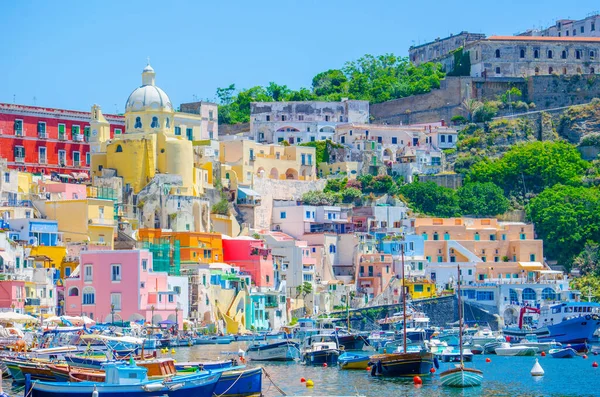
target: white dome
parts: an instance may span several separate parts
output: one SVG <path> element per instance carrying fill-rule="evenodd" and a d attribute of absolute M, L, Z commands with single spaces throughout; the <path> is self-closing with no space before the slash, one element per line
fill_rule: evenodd
<path fill-rule="evenodd" d="M 142 85 L 134 90 L 130 95 L 126 103 L 126 112 L 132 112 L 148 110 L 159 111 L 165 111 L 172 112 L 173 110 L 171 102 L 167 94 L 161 89 L 155 85 L 155 73 L 153 68 L 149 64 L 143 69 L 142 76 Z"/>
<path fill-rule="evenodd" d="M 157 110 L 172 111 L 172 104 L 167 94 L 163 90 L 156 86 L 152 85 L 145 85 L 135 89 L 130 95 L 127 101 L 125 112 L 132 112 L 147 110 Z"/>

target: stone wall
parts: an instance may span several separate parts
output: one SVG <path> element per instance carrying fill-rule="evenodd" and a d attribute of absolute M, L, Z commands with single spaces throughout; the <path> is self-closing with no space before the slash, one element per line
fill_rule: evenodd
<path fill-rule="evenodd" d="M 228 124 L 219 124 L 219 136 L 242 134 L 249 135 L 250 129 L 250 123 Z"/>
<path fill-rule="evenodd" d="M 276 180 L 265 178 L 255 178 L 253 186 L 253 189 L 261 195 L 261 206 L 255 207 L 254 216 L 254 227 L 258 229 L 270 229 L 272 217 L 273 204 L 273 200 L 297 200 L 301 198 L 304 193 L 313 190 L 323 190 L 326 183 L 324 179 L 312 181 L 284 180 Z"/>

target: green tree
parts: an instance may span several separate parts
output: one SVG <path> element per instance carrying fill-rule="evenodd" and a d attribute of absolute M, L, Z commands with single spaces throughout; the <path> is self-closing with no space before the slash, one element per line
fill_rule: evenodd
<path fill-rule="evenodd" d="M 417 211 L 428 215 L 444 217 L 449 217 L 460 216 L 460 208 L 456 192 L 452 189 L 439 186 L 433 182 L 414 182 L 400 187 L 399 191 Z"/>
<path fill-rule="evenodd" d="M 585 275 L 590 274 L 596 276 L 600 276 L 600 245 L 596 242 L 590 240 L 586 242 L 586 243 L 582 251 L 577 256 L 574 260 L 574 264 L 580 269 L 581 274 Z"/>
<path fill-rule="evenodd" d="M 333 94 L 337 94 L 346 92 L 347 88 L 346 84 L 348 80 L 343 71 L 336 69 L 330 69 L 330 70 L 317 74 L 312 80 L 313 93 L 318 96 L 325 96 Z"/>
<path fill-rule="evenodd" d="M 563 142 L 543 142 L 537 141 L 513 146 L 502 158 L 494 160 L 485 159 L 472 165 L 470 172 L 467 176 L 467 182 L 493 182 L 502 188 L 506 195 L 532 193 L 537 194 L 549 187 L 559 184 L 579 185 L 584 174 L 589 167 L 589 163 L 581 159 L 580 153 L 573 146 Z"/>
<path fill-rule="evenodd" d="M 583 296 L 587 298 L 589 293 L 593 302 L 600 302 L 600 277 L 593 275 L 587 275 L 585 276 L 572 279 L 570 285 L 571 289 L 577 290 L 581 291 Z"/>
<path fill-rule="evenodd" d="M 596 188 L 591 188 L 568 186 L 558 184 L 545 190 L 531 201 L 526 208 L 529 219 L 534 222 L 537 234 L 544 242 L 544 249 L 547 256 L 558 260 L 568 268 L 570 268 L 574 258 L 583 251 L 586 240 L 600 241 L 600 191 Z"/>
<path fill-rule="evenodd" d="M 300 285 L 296 287 L 297 298 L 301 296 L 302 296 L 304 303 L 304 307 L 307 312 L 308 312 L 308 308 L 306 304 L 306 297 L 312 293 L 313 291 L 312 284 L 309 282 L 304 281 L 301 285 Z"/>
<path fill-rule="evenodd" d="M 482 105 L 483 107 L 483 103 L 474 99 L 466 99 L 462 102 L 461 107 L 468 115 L 468 120 L 473 122 L 475 113 Z"/>
<path fill-rule="evenodd" d="M 229 209 L 229 202 L 225 199 L 221 199 L 221 200 L 214 204 L 211 209 L 211 213 L 216 214 L 222 215 L 226 215 L 226 216 L 230 214 Z"/>
<path fill-rule="evenodd" d="M 346 187 L 348 180 L 347 178 L 335 178 L 333 179 L 329 179 L 327 180 L 325 188 L 322 190 L 325 192 L 339 192 L 343 191 Z"/>
<path fill-rule="evenodd" d="M 458 197 L 461 209 L 463 214 L 478 217 L 494 216 L 506 212 L 509 208 L 509 200 L 505 197 L 502 189 L 491 182 L 485 183 L 469 183 L 461 187 L 458 191 Z"/>
<path fill-rule="evenodd" d="M 333 205 L 337 203 L 341 202 L 341 194 L 332 192 L 310 191 L 302 195 L 302 201 L 304 205 L 312 205 L 316 206 L 323 205 Z"/>
<path fill-rule="evenodd" d="M 474 120 L 477 122 L 486 122 L 490 121 L 495 117 L 498 112 L 498 107 L 494 104 L 489 102 L 485 102 L 484 104 L 476 109 L 473 115 Z"/>
<path fill-rule="evenodd" d="M 361 191 L 359 189 L 353 188 L 349 188 L 342 190 L 341 194 L 342 200 L 343 203 L 350 204 L 360 204 L 362 200 L 363 195 Z"/>

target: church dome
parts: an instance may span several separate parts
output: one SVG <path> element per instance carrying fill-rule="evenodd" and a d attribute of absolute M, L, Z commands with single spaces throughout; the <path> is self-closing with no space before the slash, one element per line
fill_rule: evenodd
<path fill-rule="evenodd" d="M 142 75 L 142 85 L 134 90 L 130 95 L 126 103 L 125 112 L 136 112 L 149 110 L 156 111 L 164 111 L 171 112 L 173 111 L 172 104 L 167 94 L 161 89 L 155 85 L 155 73 L 153 68 L 148 64 L 144 69 Z"/>

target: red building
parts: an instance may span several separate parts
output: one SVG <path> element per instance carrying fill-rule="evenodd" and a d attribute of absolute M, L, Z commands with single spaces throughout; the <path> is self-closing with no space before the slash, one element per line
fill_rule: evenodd
<path fill-rule="evenodd" d="M 77 176 L 83 173 L 89 175 L 90 165 L 88 137 L 90 126 L 90 113 L 86 112 L 21 105 L 0 103 L 0 157 L 7 159 L 10 168 L 33 173 L 39 173 L 48 175 Z M 125 121 L 123 116 L 111 115 L 104 115 L 111 126 L 111 137 L 124 132 Z"/>
<path fill-rule="evenodd" d="M 222 245 L 223 243 L 223 261 L 228 264 L 239 267 L 241 271 L 248 273 L 251 277 L 253 283 L 258 287 L 274 287 L 274 271 L 273 260 L 270 249 L 266 248 L 263 241 L 247 237 L 231 237 L 223 236 Z"/>

